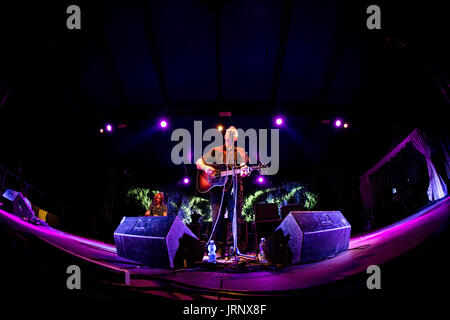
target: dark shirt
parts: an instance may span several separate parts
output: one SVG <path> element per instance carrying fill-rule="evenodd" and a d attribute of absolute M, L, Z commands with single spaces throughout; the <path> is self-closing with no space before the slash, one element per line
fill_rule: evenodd
<path fill-rule="evenodd" d="M 167 207 L 165 204 L 161 204 L 158 206 L 151 204 L 148 209 L 150 212 L 150 216 L 163 216 L 164 211 L 165 212 L 168 212 Z"/>

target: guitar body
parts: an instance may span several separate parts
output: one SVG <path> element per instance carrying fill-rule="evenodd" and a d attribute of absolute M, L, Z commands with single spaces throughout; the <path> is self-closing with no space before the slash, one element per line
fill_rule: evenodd
<path fill-rule="evenodd" d="M 220 165 L 216 165 L 213 167 L 217 170 L 216 171 L 210 175 L 206 174 L 207 173 L 203 171 L 199 171 L 197 177 L 197 188 L 200 193 L 204 193 L 208 192 L 211 188 L 218 186 L 224 186 L 227 181 L 228 177 L 229 176 L 221 176 L 220 173 L 221 171 L 225 171 L 227 168 L 226 164 L 218 164 Z"/>
<path fill-rule="evenodd" d="M 197 188 L 200 193 L 204 193 L 208 192 L 212 188 L 218 186 L 224 186 L 227 181 L 229 176 L 234 174 L 232 170 L 227 170 L 227 164 L 219 164 L 217 165 L 213 165 L 215 172 L 209 175 L 203 171 L 199 171 L 197 177 Z M 262 164 L 257 166 L 248 167 L 248 172 L 251 172 L 255 170 L 259 171 L 262 169 L 267 167 L 267 164 Z M 234 173 L 240 175 L 242 170 L 240 169 L 235 169 Z"/>

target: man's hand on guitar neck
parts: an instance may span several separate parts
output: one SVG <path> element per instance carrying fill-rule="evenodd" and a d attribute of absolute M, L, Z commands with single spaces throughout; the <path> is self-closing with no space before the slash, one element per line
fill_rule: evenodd
<path fill-rule="evenodd" d="M 213 174 L 216 170 L 212 167 L 208 165 L 204 165 L 202 168 L 202 169 L 205 173 L 209 175 Z M 241 176 L 244 177 L 248 176 L 250 174 L 250 170 L 248 166 L 246 165 L 241 168 Z"/>
<path fill-rule="evenodd" d="M 248 166 L 246 165 L 242 167 L 241 170 L 242 170 L 241 172 L 241 176 L 244 177 L 248 176 L 250 174 L 250 170 Z"/>

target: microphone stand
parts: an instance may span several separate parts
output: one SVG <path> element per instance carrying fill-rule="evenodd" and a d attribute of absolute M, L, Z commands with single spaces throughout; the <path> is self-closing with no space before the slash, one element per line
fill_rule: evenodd
<path fill-rule="evenodd" d="M 231 254 L 232 255 L 234 255 L 235 259 L 235 264 L 237 267 L 238 261 L 238 255 L 240 255 L 237 244 L 238 241 L 237 236 L 237 209 L 236 211 L 237 203 L 237 196 L 238 192 L 237 187 L 238 187 L 236 170 L 237 168 L 234 144 L 232 148 L 233 152 L 232 154 L 233 158 L 232 172 L 233 186 L 233 218 L 232 222 L 233 244 L 233 250 Z M 234 135 L 231 131 L 230 136 L 231 141 L 233 141 Z"/>
<path fill-rule="evenodd" d="M 238 256 L 240 253 L 238 249 L 237 243 L 238 241 L 237 236 L 237 209 L 236 211 L 237 203 L 237 196 L 238 192 L 237 187 L 238 187 L 236 170 L 236 165 L 235 160 L 232 168 L 233 186 L 233 194 L 234 202 L 232 227 L 233 237 L 233 252 L 235 259 L 235 264 L 237 267 L 238 261 Z"/>
<path fill-rule="evenodd" d="M 236 173 L 237 165 L 235 160 L 233 163 L 232 171 L 233 185 L 233 198 L 234 202 L 233 211 L 232 230 L 233 236 L 233 251 L 231 255 L 234 255 L 235 259 L 235 265 L 237 268 L 238 264 L 238 257 L 241 256 L 251 258 L 251 256 L 247 255 L 241 254 L 238 248 L 237 219 L 237 209 L 238 187 L 238 181 L 237 183 L 238 176 Z"/>

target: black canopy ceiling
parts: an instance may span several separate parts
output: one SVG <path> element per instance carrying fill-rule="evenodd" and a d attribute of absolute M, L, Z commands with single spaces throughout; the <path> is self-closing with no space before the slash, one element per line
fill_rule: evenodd
<path fill-rule="evenodd" d="M 177 115 L 216 114 L 218 110 L 230 110 L 236 113 L 264 113 L 282 110 L 298 114 L 312 114 L 325 117 L 339 113 L 359 112 L 368 105 L 379 105 L 394 101 L 408 102 L 414 91 L 414 100 L 430 101 L 430 96 L 440 94 L 432 79 L 446 70 L 444 11 L 436 5 L 415 6 L 405 1 L 381 2 L 382 30 L 367 30 L 366 25 L 368 2 L 332 1 L 295 1 L 171 0 L 164 1 L 78 1 L 82 16 L 81 30 L 67 30 L 66 25 L 68 1 L 58 4 L 41 1 L 2 10 L 2 91 L 12 88 L 36 104 L 72 105 L 74 109 L 92 116 L 123 119 L 158 113 Z"/>

